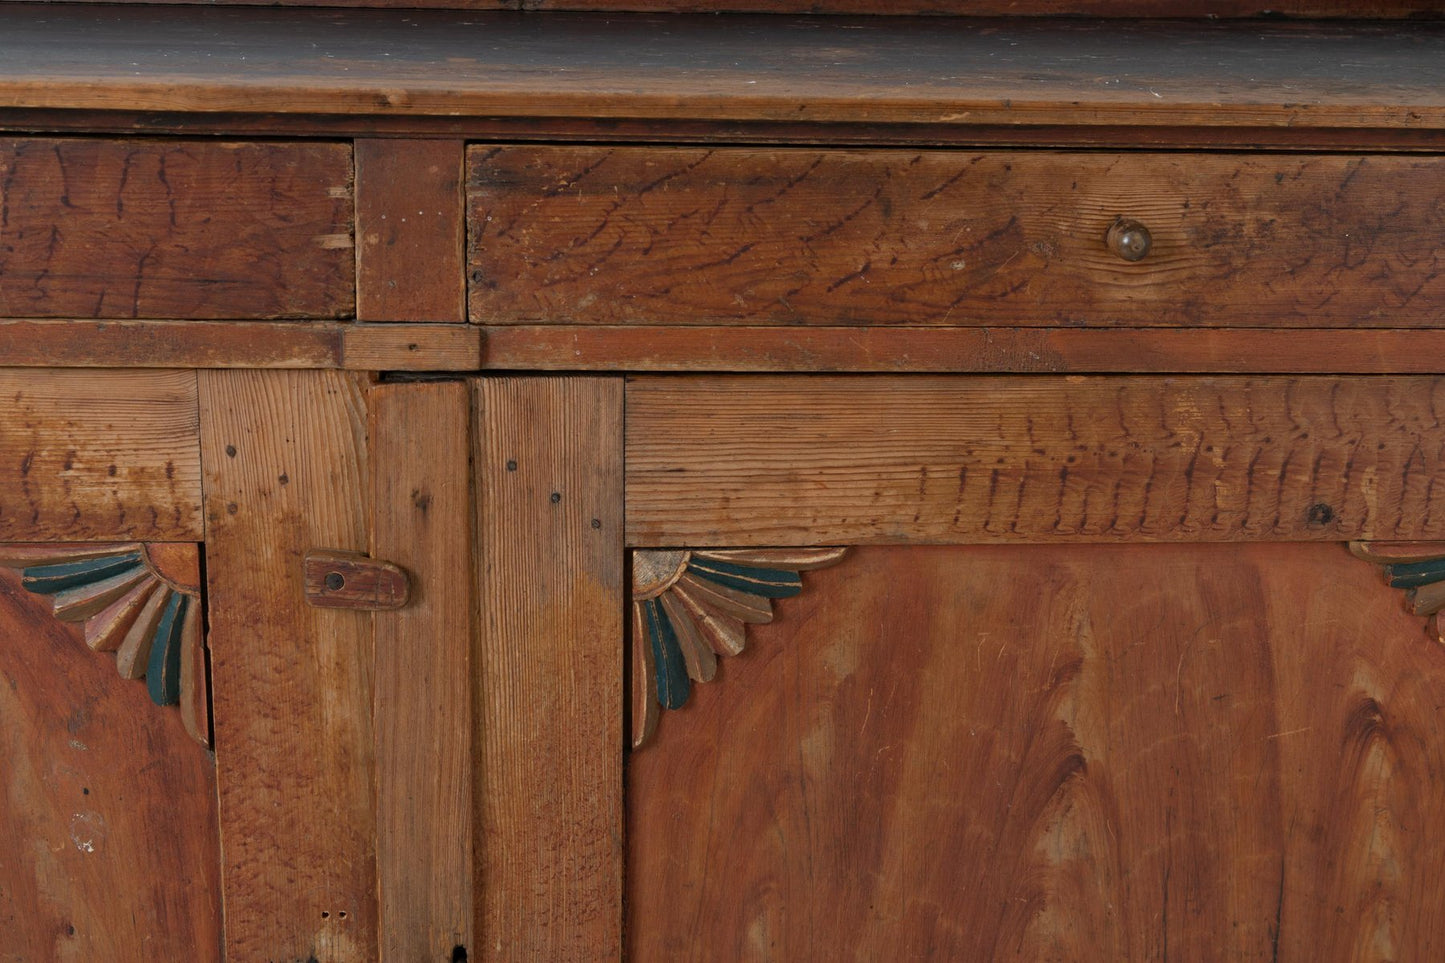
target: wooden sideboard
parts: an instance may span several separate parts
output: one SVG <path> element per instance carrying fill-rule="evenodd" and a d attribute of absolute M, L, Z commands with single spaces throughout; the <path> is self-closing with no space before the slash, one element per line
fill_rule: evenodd
<path fill-rule="evenodd" d="M 731 6 L 780 15 L 707 14 L 689 0 L 640 0 L 618 10 L 474 9 L 0 3 L 0 961 L 864 960 L 1435 960 L 1445 955 L 1445 740 L 1434 730 L 1445 696 L 1444 406 L 1445 30 L 1428 3 L 1292 4 L 1265 20 L 1248 4 L 1189 4 L 1159 21 L 1160 3 L 976 3 L 962 16 L 882 17 L 868 0 Z M 960 13 L 952 0 L 910 0 L 906 14 Z"/>

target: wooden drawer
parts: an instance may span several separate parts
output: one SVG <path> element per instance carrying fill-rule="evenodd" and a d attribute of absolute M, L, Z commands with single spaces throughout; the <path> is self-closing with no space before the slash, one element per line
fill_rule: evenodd
<path fill-rule="evenodd" d="M 325 318 L 350 316 L 355 310 L 351 149 L 341 144 L 226 143 L 183 141 L 0 138 L 0 316 L 106 318 Z"/>
<path fill-rule="evenodd" d="M 683 323 L 992 325 L 1421 326 L 1435 324 L 1444 287 L 1437 251 L 1445 229 L 1445 162 L 1435 157 L 953 151 L 475 147 L 469 156 L 470 317 L 483 323 L 679 324 Z M 1122 217 L 1144 224 L 1153 239 L 1147 255 L 1132 263 L 1110 249 L 1105 236 Z"/>

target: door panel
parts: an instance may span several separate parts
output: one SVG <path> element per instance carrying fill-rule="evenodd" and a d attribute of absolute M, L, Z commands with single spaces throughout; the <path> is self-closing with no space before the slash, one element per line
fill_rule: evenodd
<path fill-rule="evenodd" d="M 754 628 L 747 652 L 728 660 L 628 763 L 628 932 L 630 960 L 968 959 L 1089 960 L 1431 959 L 1445 946 L 1445 899 L 1431 881 L 1445 846 L 1429 828 L 1445 820 L 1444 751 L 1432 732 L 1436 709 L 1445 699 L 1444 654 L 1369 567 L 1337 545 L 1213 545 L 861 548 L 835 567 L 807 574 L 807 591 L 780 606 L 778 622 Z"/>

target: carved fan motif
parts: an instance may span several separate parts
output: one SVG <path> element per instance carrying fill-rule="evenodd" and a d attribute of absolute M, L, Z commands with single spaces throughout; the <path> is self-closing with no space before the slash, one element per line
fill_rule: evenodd
<path fill-rule="evenodd" d="M 1445 608 L 1445 542 L 1351 542 L 1349 548 L 1355 556 L 1382 566 L 1387 582 L 1391 587 L 1405 589 L 1405 603 L 1407 610 L 1416 615 L 1428 616 L 1427 633 L 1432 638 L 1445 644 L 1445 629 L 1439 616 Z"/>
<path fill-rule="evenodd" d="M 692 682 L 710 682 L 716 674 L 718 655 L 736 655 L 746 647 L 746 625 L 771 622 L 773 600 L 799 595 L 803 587 L 799 572 L 831 565 L 845 555 L 846 548 L 811 549 L 685 550 L 636 550 L 632 556 L 632 747 L 640 747 L 656 728 L 661 708 L 680 709 L 690 696 Z"/>
<path fill-rule="evenodd" d="M 186 730 L 203 745 L 210 745 L 209 699 L 199 571 L 199 547 L 192 543 L 0 545 L 0 566 L 20 570 L 22 586 L 30 592 L 51 597 L 54 615 L 62 621 L 84 623 L 84 639 L 94 651 L 115 652 L 117 668 L 124 679 L 145 679 L 149 695 L 158 706 L 179 705 Z"/>

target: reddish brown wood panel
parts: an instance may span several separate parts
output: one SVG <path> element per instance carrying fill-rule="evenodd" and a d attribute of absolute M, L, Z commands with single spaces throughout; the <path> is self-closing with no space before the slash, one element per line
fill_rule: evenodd
<path fill-rule="evenodd" d="M 476 677 L 476 957 L 491 960 L 615 960 L 621 956 L 623 871 L 622 810 L 624 584 L 622 440 L 622 384 L 619 378 L 482 378 L 476 382 L 477 582 L 481 607 Z"/>
<path fill-rule="evenodd" d="M 463 250 L 464 243 L 463 190 L 464 147 L 461 141 L 384 140 L 364 139 L 356 142 L 358 268 L 357 317 L 364 321 L 421 321 L 460 322 L 466 320 Z"/>
<path fill-rule="evenodd" d="M 1431 157 L 1378 157 L 716 149 L 477 147 L 470 152 L 470 299 L 472 318 L 487 322 L 1030 325 L 1422 326 L 1435 324 L 1445 282 L 1434 239 L 1445 229 L 1445 164 Z M 1121 216 L 1143 223 L 1153 238 L 1148 255 L 1134 263 L 1116 255 L 1104 239 Z"/>
<path fill-rule="evenodd" d="M 118 676 L 113 656 L 88 650 L 78 627 L 62 625 L 49 612 L 49 600 L 22 590 L 17 573 L 0 570 L 0 800 L 0 958 L 4 963 L 181 960 L 209 963 L 222 960 L 219 855 L 213 758 L 186 734 L 179 713 L 152 705 L 143 688 Z"/>
<path fill-rule="evenodd" d="M 563 118 L 615 121 L 720 121 L 936 125 L 956 132 L 977 125 L 1037 125 L 1439 129 L 1445 125 L 1445 34 L 1431 24 L 1157 22 L 1125 25 L 1053 17 L 999 24 L 956 18 L 811 19 L 779 17 L 519 16 L 509 12 L 252 10 L 152 6 L 124 10 L 76 5 L 3 3 L 0 11 L 0 107 L 66 110 L 86 109 L 163 112 L 279 114 L 278 125 L 307 114 L 377 118 L 528 118 L 515 132 L 530 139 L 532 120 Z M 473 138 L 469 119 L 449 135 Z"/>
<path fill-rule="evenodd" d="M 5 243 L 0 246 L 0 315 L 15 317 L 170 318 L 345 317 L 354 311 L 350 150 L 341 144 L 171 142 L 135 140 L 0 138 L 0 209 L 4 209 Z"/>
<path fill-rule="evenodd" d="M 473 938 L 474 877 L 473 662 L 474 621 L 478 608 L 474 595 L 471 465 L 471 390 L 464 381 L 381 385 L 371 391 L 372 554 L 396 563 L 411 575 L 414 596 L 404 609 L 374 615 L 374 724 L 377 764 L 377 852 L 382 960 L 440 962 L 481 958 Z"/>
<path fill-rule="evenodd" d="M 4 405 L 0 420 L 0 541 L 162 540 L 199 542 L 202 538 L 201 490 L 196 378 L 194 372 L 157 370 L 49 370 L 0 368 L 0 397 Z"/>
<path fill-rule="evenodd" d="M 1124 371 L 1147 373 L 1441 373 L 1445 368 L 1445 330 L 1339 329 L 1012 328 L 787 326 L 490 325 L 485 328 L 485 366 L 494 369 L 765 372 L 1005 372 L 1108 373 Z"/>
<path fill-rule="evenodd" d="M 1438 958 L 1445 950 L 1445 896 L 1433 880 L 1445 846 L 1435 829 L 1445 817 L 1445 747 L 1437 737 L 1436 708 L 1445 697 L 1445 655 L 1366 566 L 1337 545 L 1171 546 L 860 549 L 839 566 L 809 575 L 810 587 L 682 709 L 629 764 L 629 960 L 882 959 L 1196 961 L 1335 961 Z"/>
<path fill-rule="evenodd" d="M 627 538 L 630 546 L 741 546 L 1017 541 L 1445 539 L 1437 480 L 1445 453 L 1445 380 L 1423 377 L 1009 377 L 643 376 L 627 388 Z"/>
<path fill-rule="evenodd" d="M 334 371 L 207 371 L 199 373 L 206 496 L 206 562 L 228 959 L 372 963 L 377 959 L 376 776 L 372 718 L 373 675 L 371 614 L 308 606 L 303 585 L 303 554 L 314 546 L 359 552 L 369 548 L 369 480 L 364 385 L 358 376 Z"/>

